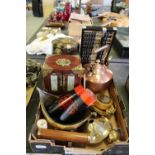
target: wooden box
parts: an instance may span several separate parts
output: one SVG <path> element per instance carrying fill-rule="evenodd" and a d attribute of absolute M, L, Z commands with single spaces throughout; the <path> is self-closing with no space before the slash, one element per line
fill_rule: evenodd
<path fill-rule="evenodd" d="M 116 142 L 111 144 L 106 144 L 105 141 L 104 141 L 99 144 L 91 145 L 83 145 L 71 143 L 72 142 L 61 143 L 54 140 L 42 139 L 38 139 L 36 135 L 37 131 L 36 123 L 38 119 L 43 118 L 42 113 L 39 106 L 38 110 L 36 114 L 36 118 L 35 122 L 32 127 L 31 133 L 29 135 L 29 140 L 30 146 L 33 152 L 36 153 L 47 153 L 66 154 L 81 154 L 85 155 L 92 154 L 96 155 L 103 154 L 109 155 L 113 154 L 117 154 L 119 151 L 119 155 L 127 155 L 128 153 L 128 133 L 127 126 L 120 107 L 119 102 L 118 95 L 113 83 L 112 83 L 109 89 L 108 90 L 110 96 L 112 97 L 114 106 L 116 109 L 116 110 L 115 114 L 110 117 L 109 120 L 111 123 L 113 128 L 115 129 L 119 129 L 120 131 L 121 139 L 118 139 L 120 140 Z"/>
<path fill-rule="evenodd" d="M 82 79 L 84 70 L 80 62 L 80 58 L 79 56 L 67 55 L 54 55 L 50 56 L 47 56 L 43 65 L 43 87 L 45 91 L 58 95 L 62 93 L 65 93 L 70 91 L 74 89 L 75 86 L 82 83 Z M 61 64 L 62 63 L 64 64 Z"/>

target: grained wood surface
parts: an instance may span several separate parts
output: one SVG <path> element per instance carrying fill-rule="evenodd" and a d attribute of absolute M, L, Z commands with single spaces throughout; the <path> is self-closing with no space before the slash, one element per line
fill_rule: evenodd
<path fill-rule="evenodd" d="M 36 85 L 36 83 L 33 87 L 27 88 L 26 89 L 26 105 L 27 107 L 29 103 L 35 89 Z"/>
<path fill-rule="evenodd" d="M 43 138 L 44 140 L 44 138 L 57 140 L 66 141 L 76 142 L 83 143 L 89 143 L 88 138 L 88 134 L 86 133 L 80 133 L 76 132 L 64 131 L 59 130 L 47 129 L 38 129 L 38 138 Z"/>

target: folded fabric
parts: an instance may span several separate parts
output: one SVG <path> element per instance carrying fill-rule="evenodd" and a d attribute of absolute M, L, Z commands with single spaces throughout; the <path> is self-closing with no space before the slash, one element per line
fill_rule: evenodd
<path fill-rule="evenodd" d="M 69 37 L 71 36 L 67 36 L 63 34 L 56 34 L 55 36 L 51 34 L 49 34 L 43 37 L 40 37 L 36 39 L 29 44 L 27 45 L 26 50 L 28 54 L 32 55 L 36 54 L 39 55 L 43 54 L 52 55 L 53 53 L 53 46 L 52 41 L 59 38 L 64 38 Z"/>

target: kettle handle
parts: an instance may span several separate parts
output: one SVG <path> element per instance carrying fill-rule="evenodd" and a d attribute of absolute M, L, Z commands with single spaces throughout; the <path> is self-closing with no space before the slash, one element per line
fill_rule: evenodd
<path fill-rule="evenodd" d="M 105 53 L 104 56 L 104 58 L 103 56 L 101 62 L 103 65 L 108 54 L 108 50 L 107 49 L 109 48 L 109 45 L 105 45 L 97 49 L 92 51 L 92 53 L 96 54 L 102 50 L 106 49 L 106 51 L 103 53 Z"/>
<path fill-rule="evenodd" d="M 110 46 L 109 45 L 105 45 L 95 50 L 93 50 L 93 53 L 97 53 L 101 51 L 102 50 L 106 49 Z"/>

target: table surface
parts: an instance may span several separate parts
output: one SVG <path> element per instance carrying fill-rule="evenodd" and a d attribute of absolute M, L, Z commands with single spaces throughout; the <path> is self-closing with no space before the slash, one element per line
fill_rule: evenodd
<path fill-rule="evenodd" d="M 129 106 L 129 102 L 128 93 L 126 89 L 125 88 L 125 84 L 127 77 L 129 73 L 129 63 L 128 59 L 123 59 L 118 58 L 110 60 L 109 68 L 113 71 L 114 75 L 114 82 L 118 91 L 120 98 L 122 101 L 124 109 L 123 113 L 127 121 L 127 124 L 129 124 L 129 118 L 128 120 L 129 112 L 128 114 Z M 32 153 L 28 140 L 28 138 L 33 122 L 34 124 L 36 110 L 38 106 L 39 100 L 39 95 L 36 89 L 35 90 L 32 96 L 29 104 L 26 109 L 26 152 L 28 153 Z M 35 56 L 37 55 L 28 55 L 27 53 L 26 57 L 28 58 L 32 58 L 39 62 L 43 64 L 45 57 L 45 55 Z M 38 87 L 42 88 L 42 77 L 40 77 L 37 85 Z M 39 30 L 36 33 L 29 41 L 30 42 L 34 39 L 36 35 Z M 97 23 L 95 21 L 94 25 L 99 25 L 101 24 L 98 20 Z M 66 34 L 68 33 L 67 29 L 62 31 Z M 46 19 L 43 25 L 48 21 Z"/>

